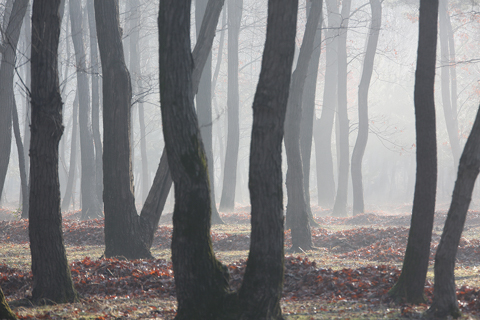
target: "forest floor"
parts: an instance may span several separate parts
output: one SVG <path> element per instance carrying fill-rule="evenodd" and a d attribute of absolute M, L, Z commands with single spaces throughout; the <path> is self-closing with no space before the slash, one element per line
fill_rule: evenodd
<path fill-rule="evenodd" d="M 407 240 L 410 218 L 408 207 L 401 213 L 372 212 L 347 218 L 335 218 L 328 216 L 329 212 L 313 206 L 315 218 L 320 226 L 312 228 L 313 243 L 318 249 L 300 253 L 286 254 L 284 291 L 281 303 L 285 319 L 305 320 L 310 319 L 402 319 L 421 318 L 428 305 L 413 306 L 406 304 L 398 305 L 389 300 L 387 293 L 399 276 Z M 31 294 L 32 276 L 30 270 L 30 256 L 27 221 L 18 219 L 12 211 L 0 211 L 0 285 L 13 309 L 20 319 L 114 319 L 123 318 L 146 319 L 173 319 L 176 311 L 175 289 L 169 249 L 172 229 L 171 214 L 163 215 L 155 237 L 152 253 L 158 259 L 129 261 L 113 259 L 100 259 L 104 245 L 103 220 L 78 221 L 79 212 L 65 214 L 63 223 L 64 237 L 75 286 L 82 299 L 77 303 L 49 306 L 30 306 L 25 298 Z M 468 215 L 466 225 L 457 255 L 456 278 L 458 300 L 465 319 L 480 319 L 480 211 L 471 211 Z M 249 207 L 240 207 L 233 213 L 221 215 L 226 224 L 212 226 L 213 245 L 217 256 L 230 270 L 231 286 L 234 290 L 240 286 L 245 268 L 249 245 L 250 223 Z M 446 211 L 440 211 L 436 213 L 431 249 L 431 259 L 425 293 L 431 301 L 433 290 L 433 260 L 446 216 Z M 291 244 L 290 232 L 285 232 L 286 250 Z"/>

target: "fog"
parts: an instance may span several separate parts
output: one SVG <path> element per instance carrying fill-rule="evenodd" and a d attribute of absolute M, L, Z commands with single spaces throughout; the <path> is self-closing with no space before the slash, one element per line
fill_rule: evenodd
<path fill-rule="evenodd" d="M 382 4 L 382 22 L 369 91 L 369 136 L 362 167 L 365 204 L 365 212 L 409 213 L 413 198 L 416 164 L 415 119 L 413 99 L 418 35 L 418 0 L 385 0 Z M 133 9 L 129 0 L 120 0 L 120 11 L 123 24 L 123 39 L 127 66 L 131 66 L 130 42 L 135 31 L 139 31 L 140 74 L 131 71 L 134 93 L 132 109 L 133 168 L 137 206 L 141 207 L 148 191 L 142 188 L 142 163 L 141 140 L 145 139 L 148 165 L 148 185 L 152 184 L 164 145 L 160 109 L 158 78 L 158 34 L 157 27 L 158 1 L 139 0 L 140 24 L 131 23 Z M 239 143 L 236 180 L 235 185 L 235 207 L 249 206 L 248 175 L 252 104 L 260 69 L 266 30 L 267 1 L 243 0 L 243 6 L 238 44 L 239 128 Z M 456 62 L 449 67 L 456 70 L 458 137 L 462 151 L 471 128 L 480 100 L 479 66 L 480 20 L 480 2 L 472 1 L 449 1 L 448 12 L 453 27 Z M 213 173 L 217 207 L 220 202 L 224 185 L 224 166 L 228 127 L 228 15 L 221 13 L 212 53 L 212 121 L 212 125 Z M 367 0 L 353 0 L 347 38 L 347 90 L 350 158 L 356 141 L 358 129 L 358 87 L 362 72 L 366 42 L 371 18 L 370 6 Z M 64 132 L 60 145 L 60 182 L 63 198 L 70 164 L 73 107 L 77 87 L 76 66 L 67 2 L 62 22 L 59 53 L 60 80 L 64 107 Z M 443 109 L 441 82 L 442 63 L 439 40 L 437 46 L 437 73 L 435 86 L 438 164 L 437 210 L 447 210 L 457 175 Z M 14 85 L 15 95 L 23 138 L 29 122 L 27 110 L 29 38 L 24 22 L 18 46 Z M 17 210 L 21 205 L 19 164 L 16 146 L 12 143 L 10 160 L 1 201 L 1 207 Z M 325 106 L 323 97 L 325 84 L 327 12 L 324 2 L 322 43 L 315 100 L 315 118 L 319 119 Z M 309 174 L 311 206 L 318 206 L 318 199 L 315 143 L 312 143 L 311 169 Z M 80 145 L 77 141 L 77 167 L 74 188 L 74 201 L 68 210 L 78 210 L 80 206 Z M 307 17 L 305 0 L 301 0 L 297 28 L 297 56 L 303 37 Z M 87 71 L 92 74 L 86 4 L 83 0 L 84 27 L 83 34 L 85 46 Z M 338 178 L 337 139 L 338 135 L 334 125 L 332 144 L 335 184 Z M 476 188 L 470 208 L 478 209 L 480 205 L 480 188 Z M 348 213 L 352 215 L 352 188 L 350 174 L 347 205 Z M 139 104 L 144 108 L 145 133 L 143 136 L 139 120 Z M 6 1 L 0 1 L 1 26 L 5 25 Z M 193 48 L 196 35 L 195 14 L 192 13 L 191 36 Z M 173 198 L 170 194 L 165 211 L 172 212 Z M 283 154 L 283 166 L 286 174 L 286 158 Z M 322 206 L 322 210 L 328 211 L 333 208 Z"/>

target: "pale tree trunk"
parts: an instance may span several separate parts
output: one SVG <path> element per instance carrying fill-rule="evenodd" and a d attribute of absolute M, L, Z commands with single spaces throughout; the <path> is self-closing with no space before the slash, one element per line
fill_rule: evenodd
<path fill-rule="evenodd" d="M 368 112 L 368 96 L 370 83 L 373 70 L 374 62 L 381 23 L 382 8 L 379 0 L 370 0 L 372 19 L 370 27 L 364 61 L 362 75 L 359 86 L 358 93 L 358 105 L 359 123 L 357 139 L 355 145 L 352 155 L 352 161 L 351 170 L 353 190 L 353 214 L 355 215 L 364 212 L 364 197 L 362 175 L 362 162 L 365 149 L 367 144 L 369 127 Z"/>
<path fill-rule="evenodd" d="M 213 153 L 212 132 L 213 125 L 212 120 L 212 67 L 212 53 L 209 54 L 201 77 L 196 100 L 197 113 L 202 139 L 207 157 L 209 171 L 210 189 L 212 212 L 212 223 L 214 224 L 223 223 L 216 206 L 215 194 Z M 197 36 L 199 34 L 203 18 L 208 0 L 196 0 L 196 18 L 195 16 Z"/>
<path fill-rule="evenodd" d="M 338 75 L 338 60 L 337 53 L 339 28 L 341 21 L 336 0 L 326 0 L 328 15 L 328 27 L 326 33 L 326 64 L 322 112 L 320 119 L 314 121 L 314 134 L 316 162 L 318 201 L 318 205 L 324 207 L 330 207 L 334 204 L 335 192 L 334 170 L 332 152 L 332 136 L 335 113 L 337 106 L 338 97 L 337 93 Z"/>
<path fill-rule="evenodd" d="M 32 71 L 31 97 L 32 109 L 32 122 L 31 126 L 32 138 L 30 150 L 31 162 L 30 173 L 31 185 L 29 221 L 29 233 L 32 262 L 33 287 L 31 301 L 36 304 L 73 302 L 79 299 L 74 289 L 63 241 L 62 228 L 62 219 L 60 207 L 60 192 L 58 176 L 58 145 L 63 132 L 62 117 L 62 102 L 59 88 L 58 71 L 58 47 L 60 31 L 60 21 L 59 12 L 60 0 L 45 1 L 37 0 L 33 2 L 31 67 Z"/>
<path fill-rule="evenodd" d="M 77 85 L 79 104 L 79 128 L 80 138 L 81 160 L 82 167 L 81 174 L 82 213 L 82 219 L 98 218 L 103 216 L 100 202 L 97 196 L 96 179 L 93 138 L 89 121 L 90 117 L 90 92 L 88 86 L 88 80 L 86 66 L 86 56 L 84 47 L 83 34 L 81 0 L 70 0 L 69 4 L 70 12 L 72 38 L 75 50 L 76 64 Z"/>
<path fill-rule="evenodd" d="M 0 84 L 0 174 L 0 196 L 2 196 L 6 175 L 8 168 L 11 150 L 12 134 L 12 114 L 14 106 L 14 92 L 13 83 L 16 60 L 16 50 L 24 17 L 28 6 L 28 0 L 15 0 L 9 16 L 8 14 L 8 22 L 3 35 L 4 41 L 1 46 Z M 5 27 L 6 21 L 3 22 Z"/>
<path fill-rule="evenodd" d="M 319 23 L 322 10 L 322 0 L 315 0 L 312 5 L 308 18 L 296 68 L 292 75 L 285 124 L 285 145 L 288 167 L 286 177 L 287 196 L 288 200 L 286 214 L 287 229 L 291 229 L 292 237 L 292 251 L 296 251 L 313 249 L 307 206 L 308 205 L 305 201 L 305 194 L 303 182 L 303 172 L 301 155 L 300 150 L 300 128 L 302 112 L 302 102 L 303 90 L 314 45 L 315 36 Z"/>
<path fill-rule="evenodd" d="M 338 180 L 337 191 L 332 215 L 338 217 L 343 217 L 347 216 L 348 176 L 349 178 L 349 122 L 347 110 L 347 35 L 351 3 L 351 0 L 346 0 L 342 2 L 341 18 L 342 20 L 340 27 L 338 45 L 338 92 L 337 119 L 339 127 L 337 138 L 337 148 L 338 172 Z"/>
<path fill-rule="evenodd" d="M 226 147 L 222 193 L 219 210 L 224 212 L 233 211 L 235 203 L 235 194 L 237 174 L 237 169 L 239 142 L 239 95 L 238 72 L 238 55 L 239 47 L 238 45 L 243 6 L 243 0 L 227 0 L 228 8 L 228 84 L 227 103 L 228 127 Z"/>
<path fill-rule="evenodd" d="M 424 287 L 428 266 L 430 251 L 430 245 L 433 225 L 437 182 L 437 158 L 434 89 L 436 55 L 438 10 L 438 0 L 420 0 L 419 35 L 417 57 L 417 67 L 415 77 L 415 89 L 414 94 L 416 133 L 416 155 L 417 169 L 410 230 L 401 275 L 389 293 L 396 301 L 405 300 L 410 303 L 425 303 Z"/>
<path fill-rule="evenodd" d="M 461 315 L 458 305 L 456 291 L 454 270 L 455 266 L 455 258 L 471 200 L 473 191 L 478 174 L 480 170 L 480 107 L 474 124 L 467 141 L 461 158 L 456 181 L 450 206 L 440 242 L 436 252 L 435 261 L 434 296 L 432 304 L 428 312 L 436 318 L 445 318 L 449 316 L 457 318 Z"/>
<path fill-rule="evenodd" d="M 16 142 L 17 149 L 18 155 L 20 176 L 21 180 L 22 207 L 22 217 L 27 216 L 28 218 L 29 204 L 28 184 L 26 172 L 25 157 L 22 140 L 21 138 L 19 122 L 17 109 L 15 99 L 14 97 L 14 102 L 12 110 L 13 129 Z"/>

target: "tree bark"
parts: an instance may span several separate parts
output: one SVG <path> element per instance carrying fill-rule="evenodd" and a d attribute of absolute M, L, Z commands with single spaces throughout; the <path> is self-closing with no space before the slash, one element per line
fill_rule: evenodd
<path fill-rule="evenodd" d="M 97 192 L 95 162 L 93 138 L 90 123 L 90 92 L 88 86 L 89 83 L 87 75 L 86 62 L 86 55 L 84 47 L 83 34 L 81 0 L 70 0 L 69 4 L 70 12 L 72 38 L 75 49 L 77 85 L 79 104 L 79 112 L 78 117 L 80 138 L 81 160 L 82 167 L 81 174 L 82 213 L 82 219 L 89 219 L 102 217 L 101 204 L 97 196 Z"/>
<path fill-rule="evenodd" d="M 31 55 L 32 81 L 31 88 L 32 122 L 31 126 L 32 138 L 30 150 L 31 162 L 30 175 L 31 179 L 29 223 L 29 231 L 33 279 L 32 302 L 37 303 L 57 303 L 72 302 L 78 299 L 71 277 L 62 235 L 62 219 L 60 207 L 60 192 L 58 176 L 58 145 L 63 132 L 62 117 L 62 104 L 58 80 L 57 58 L 60 29 L 60 23 L 59 10 L 60 0 L 44 1 L 36 0 L 33 5 L 32 28 L 32 50 Z"/>
<path fill-rule="evenodd" d="M 0 319 L 10 320 L 14 320 L 18 318 L 16 316 L 15 314 L 10 308 L 6 300 L 3 292 L 0 286 Z"/>
<path fill-rule="evenodd" d="M 368 111 L 368 96 L 370 83 L 373 70 L 374 62 L 381 23 L 382 8 L 379 0 L 370 0 L 372 19 L 370 27 L 370 32 L 368 36 L 367 44 L 363 67 L 362 75 L 359 86 L 358 95 L 358 107 L 359 123 L 357 139 L 355 145 L 352 155 L 352 160 L 351 171 L 353 190 L 353 215 L 359 214 L 364 212 L 364 199 L 362 175 L 362 162 L 365 149 L 367 144 L 369 128 Z"/>
<path fill-rule="evenodd" d="M 314 47 L 314 41 L 322 10 L 322 0 L 315 0 L 312 5 L 308 18 L 296 68 L 292 76 L 285 123 L 285 147 L 286 151 L 288 168 L 286 176 L 286 181 L 288 202 L 286 216 L 287 228 L 291 229 L 292 235 L 292 251 L 296 251 L 312 249 L 312 242 L 307 207 L 303 182 L 303 172 L 301 155 L 300 150 L 300 127 L 302 111 L 302 102 L 303 90 L 307 74 L 310 61 Z"/>
<path fill-rule="evenodd" d="M 9 16 L 8 14 L 8 23 L 6 26 L 4 35 L 5 43 L 2 43 L 5 49 L 1 55 L 0 76 L 0 110 L 0 196 L 2 195 L 11 152 L 12 132 L 12 110 L 14 106 L 14 94 L 13 83 L 16 60 L 16 50 L 24 17 L 28 6 L 28 0 L 15 0 Z M 3 21 L 5 25 L 7 20 Z"/>
<path fill-rule="evenodd" d="M 172 258 L 178 305 L 176 319 L 215 319 L 214 313 L 222 307 L 223 298 L 226 296 L 228 273 L 227 269 L 215 258 L 210 237 L 210 220 L 211 210 L 206 156 L 201 138 L 197 119 L 194 111 L 192 78 L 193 62 L 190 46 L 190 0 L 162 0 L 160 4 L 160 11 L 158 20 L 160 49 L 160 93 L 163 129 L 168 161 L 175 189 L 175 205 L 173 215 Z"/>
<path fill-rule="evenodd" d="M 337 109 L 339 129 L 337 139 L 337 145 L 340 148 L 337 150 L 338 164 L 338 180 L 337 191 L 332 215 L 338 217 L 343 217 L 347 216 L 347 207 L 349 164 L 349 123 L 347 109 L 347 34 L 351 4 L 351 0 L 346 0 L 342 2 L 341 19 L 338 44 L 338 102 Z"/>
<path fill-rule="evenodd" d="M 209 172 L 211 202 L 212 210 L 212 223 L 215 224 L 224 224 L 223 223 L 216 206 L 214 176 L 214 165 L 212 137 L 212 129 L 213 127 L 212 118 L 212 54 L 210 50 L 200 81 L 198 92 L 196 98 L 196 103 L 198 119 L 202 138 L 207 156 Z M 208 0 L 196 0 L 196 18 L 195 16 L 197 36 L 197 38 L 200 31 L 203 18 Z"/>
<path fill-rule="evenodd" d="M 282 179 L 282 137 L 289 92 L 294 49 L 298 2 L 289 0 L 269 0 L 267 33 L 260 76 L 253 104 L 253 121 L 250 157 L 249 184 L 251 203 L 251 221 L 252 225 L 250 251 L 244 280 L 239 293 L 241 316 L 237 319 L 283 319 L 279 302 L 282 293 L 284 266 L 284 237 Z"/>
<path fill-rule="evenodd" d="M 480 107 L 474 124 L 467 141 L 461 158 L 451 204 L 447 216 L 441 239 L 435 257 L 435 269 L 434 296 L 433 301 L 428 313 L 436 318 L 445 318 L 449 315 L 457 319 L 461 314 L 458 305 L 456 294 L 455 278 L 454 273 L 456 255 L 468 210 L 472 197 L 474 186 L 480 170 Z"/>
<path fill-rule="evenodd" d="M 243 6 L 243 0 L 228 0 L 228 80 L 227 105 L 228 126 L 225 161 L 221 200 L 219 210 L 225 212 L 229 212 L 234 210 L 235 200 L 235 194 L 237 174 L 237 169 L 239 142 L 239 107 L 238 60 L 238 55 L 239 47 L 238 45 Z"/>
<path fill-rule="evenodd" d="M 326 0 L 328 15 L 328 28 L 326 32 L 326 65 L 322 112 L 320 119 L 314 121 L 314 135 L 316 158 L 317 184 L 318 196 L 318 205 L 324 207 L 330 207 L 333 205 L 335 196 L 335 187 L 332 151 L 332 135 L 335 112 L 337 108 L 338 94 L 337 96 L 338 74 L 338 59 L 337 55 L 338 39 L 338 35 L 341 21 L 336 0 Z"/>
<path fill-rule="evenodd" d="M 437 178 L 437 159 L 434 90 L 437 35 L 438 1 L 420 0 L 419 36 L 417 58 L 417 66 L 415 78 L 415 90 L 414 94 L 416 129 L 416 141 L 417 151 L 416 155 L 417 167 L 416 179 L 411 222 L 408 241 L 401 274 L 395 285 L 389 292 L 396 301 L 405 300 L 410 303 L 425 303 L 424 287 L 428 265 L 434 216 Z"/>

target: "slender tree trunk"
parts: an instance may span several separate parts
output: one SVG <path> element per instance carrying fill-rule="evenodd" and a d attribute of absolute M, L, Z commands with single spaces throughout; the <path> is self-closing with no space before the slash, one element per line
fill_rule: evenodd
<path fill-rule="evenodd" d="M 15 99 L 14 97 L 14 102 L 12 110 L 13 129 L 16 142 L 17 149 L 19 162 L 19 167 L 21 182 L 22 206 L 22 217 L 25 216 L 24 212 L 27 211 L 26 217 L 28 217 L 29 203 L 28 184 L 26 172 L 25 158 L 22 140 L 21 138 L 19 122 Z"/>
<path fill-rule="evenodd" d="M 12 110 L 14 106 L 14 94 L 13 83 L 16 60 L 16 50 L 24 17 L 28 6 L 28 0 L 15 0 L 10 15 L 7 15 L 3 26 L 8 21 L 3 35 L 4 41 L 2 44 L 3 51 L 1 56 L 0 73 L 0 164 L 0 196 L 2 195 L 9 163 L 11 149 L 12 133 Z"/>
<path fill-rule="evenodd" d="M 303 172 L 301 155 L 300 150 L 300 128 L 302 112 L 302 102 L 303 90 L 314 45 L 315 36 L 319 23 L 322 10 L 322 0 L 315 0 L 312 5 L 308 18 L 296 68 L 292 76 L 285 123 L 285 147 L 286 151 L 288 168 L 286 176 L 287 195 L 288 199 L 287 210 L 286 214 L 287 228 L 291 229 L 292 235 L 292 251 L 308 250 L 312 248 L 312 242 L 307 207 L 303 182 Z"/>
<path fill-rule="evenodd" d="M 86 71 L 86 56 L 84 48 L 82 18 L 81 0 L 69 0 L 72 38 L 75 50 L 76 64 L 77 86 L 79 102 L 79 128 L 80 138 L 81 160 L 82 167 L 81 174 L 82 212 L 82 219 L 89 219 L 102 217 L 101 205 L 97 195 L 94 149 L 93 139 L 90 124 L 90 94 L 88 86 L 88 79 Z"/>
<path fill-rule="evenodd" d="M 98 56 L 98 44 L 95 20 L 94 5 L 94 0 L 87 0 L 87 7 L 89 28 L 90 48 L 91 72 L 92 102 L 92 129 L 95 153 L 95 172 L 96 194 L 102 208 L 103 190 L 103 154 L 100 130 L 100 81 L 99 66 L 100 64 Z"/>
<path fill-rule="evenodd" d="M 32 302 L 37 303 L 57 303 L 72 302 L 77 300 L 77 294 L 73 287 L 70 271 L 63 242 L 62 227 L 62 219 L 60 207 L 60 192 L 58 176 L 58 145 L 63 132 L 62 117 L 62 102 L 59 88 L 57 62 L 60 25 L 59 8 L 60 0 L 44 1 L 35 0 L 33 5 L 32 28 L 32 49 L 31 56 L 32 78 L 31 92 L 32 112 L 32 122 L 31 126 L 32 138 L 30 150 L 31 162 L 31 185 L 29 223 L 29 231 L 33 279 Z"/>
<path fill-rule="evenodd" d="M 337 152 L 338 161 L 339 165 L 338 170 L 338 183 L 336 197 L 332 215 L 339 217 L 347 216 L 348 177 L 349 175 L 349 123 L 347 109 L 347 35 L 351 3 L 351 0 L 342 1 L 341 20 L 338 44 L 338 104 L 337 108 L 339 129 L 337 139 L 337 144 L 339 148 Z"/>
<path fill-rule="evenodd" d="M 15 314 L 10 308 L 6 300 L 3 292 L 0 286 L 0 319 L 10 320 L 14 320 L 18 318 L 16 316 Z"/>
<path fill-rule="evenodd" d="M 437 159 L 434 90 L 437 35 L 438 0 L 420 0 L 419 35 L 414 97 L 415 103 L 416 137 L 417 155 L 416 153 L 417 169 L 411 223 L 408 241 L 401 274 L 395 285 L 389 292 L 396 301 L 405 300 L 410 303 L 424 303 L 424 287 L 428 265 L 434 216 L 437 179 Z"/>
<path fill-rule="evenodd" d="M 476 119 L 466 144 L 461 158 L 451 204 L 447 217 L 440 242 L 435 257 L 435 270 L 434 297 L 429 313 L 436 318 L 445 318 L 449 315 L 456 319 L 461 315 L 458 305 L 456 294 L 455 277 L 454 273 L 456 253 L 464 226 L 473 191 L 480 169 L 480 107 Z"/>
<path fill-rule="evenodd" d="M 228 126 L 227 143 L 224 168 L 224 176 L 223 180 L 222 193 L 219 210 L 222 211 L 233 211 L 235 203 L 235 193 L 237 174 L 237 169 L 239 142 L 239 107 L 238 60 L 238 55 L 239 47 L 238 45 L 243 6 L 243 0 L 228 0 L 228 69 L 228 91 L 227 95 L 228 117 Z"/>
<path fill-rule="evenodd" d="M 359 125 L 357 140 L 352 155 L 352 163 L 351 170 L 353 190 L 353 214 L 355 215 L 364 212 L 364 197 L 362 175 L 362 162 L 365 149 L 367 144 L 369 127 L 368 112 L 368 97 L 370 82 L 373 71 L 374 62 L 381 23 L 382 8 L 379 0 L 370 0 L 372 17 L 364 61 L 362 75 L 359 86 L 358 95 L 358 103 Z"/>
<path fill-rule="evenodd" d="M 332 151 L 332 135 L 335 113 L 337 107 L 338 61 L 337 53 L 339 28 L 341 21 L 336 0 L 326 0 L 328 15 L 328 27 L 326 33 L 326 65 L 322 112 L 320 119 L 314 121 L 314 130 L 316 161 L 318 200 L 318 205 L 324 207 L 330 207 L 333 205 L 335 196 L 335 187 Z"/>
<path fill-rule="evenodd" d="M 209 170 L 210 190 L 212 213 L 212 223 L 214 224 L 223 223 L 216 206 L 214 176 L 213 148 L 212 139 L 212 130 L 213 126 L 212 117 L 212 84 L 211 80 L 212 76 L 212 52 L 209 53 L 200 81 L 198 92 L 196 98 L 197 114 L 202 138 L 207 156 L 208 166 Z M 196 18 L 195 16 L 197 36 L 199 34 L 203 18 L 208 0 L 196 0 Z"/>

